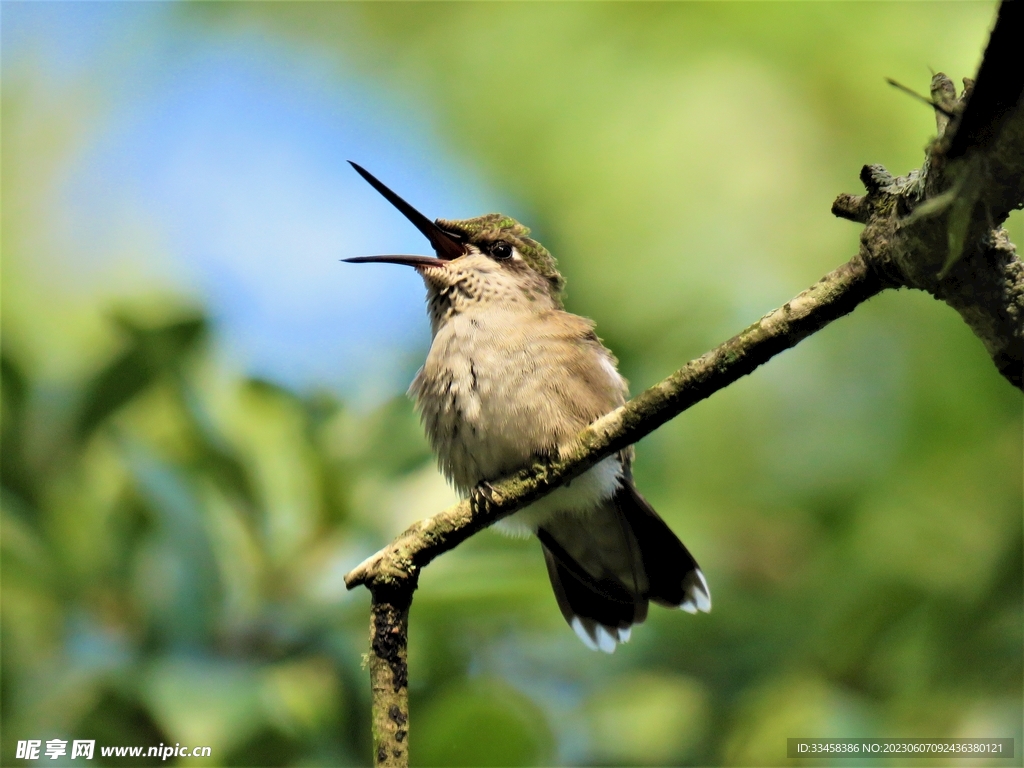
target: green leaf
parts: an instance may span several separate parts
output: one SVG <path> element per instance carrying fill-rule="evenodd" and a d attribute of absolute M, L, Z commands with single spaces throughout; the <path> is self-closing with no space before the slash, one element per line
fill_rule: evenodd
<path fill-rule="evenodd" d="M 130 336 L 127 348 L 98 373 L 85 387 L 74 431 L 77 440 L 84 441 L 105 421 L 155 383 L 162 373 L 180 369 L 187 355 L 196 349 L 206 333 L 206 319 L 201 316 L 193 316 L 154 328 L 145 328 L 126 315 L 116 315 L 113 321 Z"/>
<path fill-rule="evenodd" d="M 202 517 L 201 503 L 191 484 L 178 468 L 163 463 L 140 444 L 125 440 L 123 444 L 139 495 L 158 522 L 155 532 L 140 558 L 141 569 L 137 578 L 138 586 L 155 625 L 166 639 L 176 645 L 191 645 L 206 638 L 213 630 L 221 586 L 208 533 Z"/>
<path fill-rule="evenodd" d="M 0 356 L 0 386 L 2 390 L 2 415 L 0 419 L 0 483 L 32 506 L 37 502 L 36 478 L 25 464 L 24 434 L 29 386 L 26 376 L 16 362 L 6 353 Z"/>

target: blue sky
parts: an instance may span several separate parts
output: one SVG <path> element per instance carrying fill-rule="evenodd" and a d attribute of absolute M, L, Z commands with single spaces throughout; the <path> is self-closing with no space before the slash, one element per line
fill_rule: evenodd
<path fill-rule="evenodd" d="M 405 388 L 429 341 L 421 280 L 410 270 L 390 265 L 340 265 L 340 257 L 385 252 L 430 252 L 425 239 L 348 167 L 350 158 L 364 165 L 430 217 L 460 218 L 498 209 L 514 214 L 515 206 L 499 200 L 437 136 L 428 113 L 413 97 L 355 77 L 319 51 L 300 50 L 256 31 L 230 32 L 188 27 L 169 4 L 85 3 L 81 4 L 5 4 L 3 12 L 4 65 L 19 69 L 29 62 L 35 77 L 88 81 L 103 107 L 101 122 L 77 151 L 60 185 L 59 208 L 81 251 L 68 256 L 68 269 L 81 275 L 82 291 L 129 226 L 146 229 L 162 252 L 140 250 L 138 272 L 159 275 L 184 294 L 199 297 L 214 317 L 221 345 L 231 360 L 249 372 L 301 388 L 330 386 L 351 396 L 388 395 Z"/>

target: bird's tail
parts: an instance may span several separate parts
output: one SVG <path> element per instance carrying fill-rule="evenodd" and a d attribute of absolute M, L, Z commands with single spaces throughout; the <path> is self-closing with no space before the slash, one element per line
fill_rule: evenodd
<path fill-rule="evenodd" d="M 627 642 L 633 625 L 644 622 L 650 601 L 691 612 L 709 611 L 711 607 L 710 593 L 703 575 L 691 554 L 627 479 L 613 496 L 596 509 L 584 515 L 566 513 L 548 520 L 538 531 L 554 593 L 564 617 L 583 642 L 593 649 L 611 653 L 619 642 Z"/>

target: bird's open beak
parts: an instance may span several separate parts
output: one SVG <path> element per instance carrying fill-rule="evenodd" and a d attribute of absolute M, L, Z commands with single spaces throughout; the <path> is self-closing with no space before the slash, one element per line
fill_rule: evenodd
<path fill-rule="evenodd" d="M 372 186 L 399 210 L 429 240 L 435 251 L 436 257 L 412 255 L 388 255 L 355 257 L 342 260 L 351 263 L 389 263 L 413 266 L 438 266 L 438 261 L 449 261 L 464 255 L 468 249 L 456 236 L 443 230 L 436 224 L 418 211 L 358 164 L 349 161 L 355 170 Z"/>

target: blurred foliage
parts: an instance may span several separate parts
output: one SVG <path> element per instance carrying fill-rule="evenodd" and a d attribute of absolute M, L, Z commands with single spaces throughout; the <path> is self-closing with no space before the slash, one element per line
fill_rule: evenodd
<path fill-rule="evenodd" d="M 589 653 L 563 625 L 535 543 L 484 533 L 425 569 L 411 614 L 411 757 L 417 765 L 664 764 L 779 765 L 790 736 L 1013 736 L 1022 744 L 1022 418 L 1020 397 L 995 372 L 979 343 L 950 310 L 924 296 L 904 293 L 880 297 L 640 443 L 638 485 L 701 560 L 715 594 L 715 612 L 699 618 L 658 610 L 613 657 Z M 369 410 L 355 410 L 327 392 L 298 393 L 232 373 L 216 356 L 203 312 L 124 305 L 90 341 L 87 367 L 61 379 L 47 363 L 81 338 L 62 310 L 20 298 L 6 271 L 33 259 L 32 181 L 11 146 L 24 150 L 5 97 L 5 204 L 2 388 L 2 760 L 9 761 L 16 738 L 96 738 L 100 744 L 209 744 L 217 765 L 331 765 L 369 762 L 369 717 L 365 670 L 368 596 L 344 591 L 343 574 L 407 524 L 450 503 L 408 401 L 399 396 Z M 899 173 L 919 163 L 932 118 L 916 104 L 883 90 L 881 78 L 940 66 L 956 76 L 974 71 L 992 4 L 679 5 L 423 4 L 185 5 L 174 22 L 244 37 L 253 29 L 332 52 L 342 64 L 429 106 L 454 147 L 526 206 L 538 237 L 553 249 L 570 280 L 570 309 L 592 316 L 638 390 L 790 297 L 856 249 L 856 229 L 827 215 L 832 195 L 856 189 L 856 171 L 864 162 L 884 162 Z M 65 323 L 48 348 L 25 340 L 55 317 Z"/>

